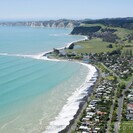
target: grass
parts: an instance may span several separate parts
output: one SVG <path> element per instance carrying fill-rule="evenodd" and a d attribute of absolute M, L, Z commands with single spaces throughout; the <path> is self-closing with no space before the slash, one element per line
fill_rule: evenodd
<path fill-rule="evenodd" d="M 114 80 L 114 76 L 108 76 L 107 79 L 110 80 Z"/>
<path fill-rule="evenodd" d="M 103 42 L 102 39 L 98 38 L 93 38 L 92 40 L 84 41 L 83 41 L 76 43 L 77 46 L 81 46 L 81 48 L 73 50 L 74 51 L 78 53 L 90 53 L 90 52 L 94 53 L 109 52 L 116 49 L 116 45 L 114 44 L 113 43 L 113 48 L 107 48 L 107 46 L 111 43 L 105 42 Z M 109 27 L 102 24 L 81 24 L 81 26 L 89 27 L 96 26 L 100 26 L 104 29 L 105 28 L 115 29 L 118 30 L 114 33 L 122 40 L 124 40 L 127 36 L 128 35 L 132 33 L 133 33 L 133 31 L 132 30 L 124 29 L 126 28 L 113 27 Z M 124 44 L 127 45 L 131 45 L 133 46 L 133 45 L 132 41 L 130 44 L 128 41 L 124 41 L 123 44 L 124 46 Z M 133 52 L 133 47 L 129 47 L 130 48 L 124 47 L 123 51 L 129 49 L 131 49 Z M 72 51 L 71 49 L 69 52 Z M 102 32 L 100 31 L 99 31 L 97 32 Z"/>
<path fill-rule="evenodd" d="M 122 40 L 126 38 L 125 37 L 129 34 L 133 33 L 133 31 L 131 30 L 130 30 L 123 28 L 117 28 L 119 27 L 115 28 L 114 27 L 112 28 L 117 30 L 115 33 L 118 37 L 122 39 Z"/>
<path fill-rule="evenodd" d="M 123 48 L 123 52 L 128 50 L 132 50 L 133 53 L 133 44 L 132 47 L 125 47 Z"/>
<path fill-rule="evenodd" d="M 124 121 L 126 122 L 122 122 L 120 128 L 119 133 L 133 133 L 133 121 Z"/>
<path fill-rule="evenodd" d="M 83 41 L 76 43 L 77 46 L 81 46 L 81 48 L 73 50 L 78 53 L 90 53 L 90 52 L 94 53 L 109 52 L 116 49 L 116 45 L 114 44 L 113 43 L 113 48 L 111 49 L 112 48 L 107 48 L 107 46 L 111 43 L 105 42 L 103 42 L 102 39 L 98 38 L 93 38 L 92 40 L 84 41 Z M 102 24 L 81 24 L 81 26 L 89 27 L 96 26 L 100 26 L 104 29 L 105 28 L 115 29 L 118 30 L 114 33 L 122 40 L 124 40 L 129 34 L 133 33 L 133 31 L 132 30 L 124 29 L 126 28 L 113 27 L 109 27 Z M 123 43 L 123 47 L 125 45 L 132 45 L 132 47 L 125 47 L 123 48 L 123 52 L 128 49 L 130 50 L 130 48 L 133 52 L 133 42 L 129 43 L 128 41 L 124 41 Z M 100 32 L 102 31 L 97 31 Z"/>
<path fill-rule="evenodd" d="M 102 26 L 100 27 L 105 28 L 107 27 L 102 24 L 81 24 L 81 26 L 87 27 L 98 26 Z"/>
<path fill-rule="evenodd" d="M 100 26 L 104 29 L 105 28 L 116 29 L 117 31 L 115 33 L 118 37 L 122 39 L 122 40 L 126 38 L 125 37 L 129 34 L 133 33 L 133 31 L 132 30 L 124 29 L 126 28 L 113 27 L 109 26 L 111 27 L 107 26 L 106 26 L 102 24 L 81 24 L 81 26 L 87 27 L 96 26 Z"/>
<path fill-rule="evenodd" d="M 109 52 L 115 50 L 116 48 L 115 44 L 113 44 L 113 48 L 108 48 L 107 46 L 111 43 L 105 42 L 103 42 L 102 39 L 98 38 L 94 38 L 94 39 L 83 41 L 78 42 L 74 45 L 76 45 L 81 47 L 78 49 L 68 50 L 68 52 L 73 52 L 74 51 L 78 53 L 94 53 Z"/>
<path fill-rule="evenodd" d="M 102 63 L 98 63 L 97 66 L 101 71 L 102 72 L 106 72 L 106 68 L 102 65 L 100 64 Z"/>

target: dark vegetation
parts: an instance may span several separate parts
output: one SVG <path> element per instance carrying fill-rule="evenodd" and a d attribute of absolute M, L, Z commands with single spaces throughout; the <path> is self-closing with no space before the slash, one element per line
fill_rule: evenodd
<path fill-rule="evenodd" d="M 118 18 L 106 19 L 92 20 L 87 20 L 83 22 L 86 24 L 102 24 L 106 26 L 117 27 L 124 28 L 132 30 L 133 28 L 133 18 L 132 17 L 130 18 Z"/>
<path fill-rule="evenodd" d="M 100 30 L 102 28 L 99 26 L 85 27 L 81 26 L 79 27 L 75 27 L 71 33 L 72 34 L 86 35 L 89 35 L 90 33 L 94 33 Z"/>

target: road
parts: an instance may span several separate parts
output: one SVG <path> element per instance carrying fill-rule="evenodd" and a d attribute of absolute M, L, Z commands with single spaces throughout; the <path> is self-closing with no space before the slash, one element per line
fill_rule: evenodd
<path fill-rule="evenodd" d="M 108 126 L 106 127 L 108 127 L 106 132 L 109 133 L 111 121 L 112 119 L 112 115 L 114 110 L 114 106 L 115 100 L 113 100 L 113 104 L 111 105 L 110 114 L 109 116 L 110 120 L 108 122 Z"/>
<path fill-rule="evenodd" d="M 119 76 L 110 69 L 107 67 L 102 63 L 100 64 L 104 66 L 103 67 L 107 69 L 109 72 L 113 74 L 113 76 L 117 77 L 118 81 L 121 82 L 122 81 Z"/>
<path fill-rule="evenodd" d="M 126 87 L 122 93 L 123 94 L 122 97 L 121 96 L 118 100 L 118 113 L 117 111 L 118 116 L 118 120 L 119 121 L 115 122 L 115 127 L 114 130 L 115 128 L 115 133 L 118 133 L 119 131 L 119 129 L 121 121 L 122 115 L 123 103 L 125 96 L 126 95 L 124 95 L 127 90 L 128 90 L 131 85 L 133 81 L 133 76 L 127 84 Z"/>
<path fill-rule="evenodd" d="M 123 104 L 125 96 L 126 95 L 124 95 L 127 90 L 128 90 L 131 85 L 133 81 L 133 77 L 131 77 L 131 78 L 126 85 L 126 88 L 123 90 L 122 95 L 123 96 L 118 99 L 118 109 L 117 116 L 118 114 L 117 118 L 118 120 L 119 121 L 115 122 L 114 128 L 114 132 L 117 133 L 119 132 L 120 123 L 121 123 L 122 114 Z M 119 82 L 123 82 L 122 81 L 118 75 L 117 75 L 111 70 L 102 63 L 100 64 L 102 65 L 111 73 L 115 76 L 116 76 Z M 112 111 L 113 113 L 112 109 L 115 107 L 112 105 L 110 114 L 110 118 L 112 118 Z M 109 125 L 110 121 L 109 120 L 108 126 L 107 133 L 109 132 L 109 127 L 110 123 Z"/>

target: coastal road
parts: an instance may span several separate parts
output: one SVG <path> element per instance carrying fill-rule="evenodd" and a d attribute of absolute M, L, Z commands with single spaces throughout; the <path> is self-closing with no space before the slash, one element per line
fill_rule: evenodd
<path fill-rule="evenodd" d="M 113 100 L 113 103 L 110 110 L 110 116 L 109 114 L 110 121 L 109 119 L 107 126 L 108 124 L 107 128 L 108 126 L 107 130 L 107 133 L 109 133 L 111 121 L 114 108 L 114 101 L 116 100 Z"/>
<path fill-rule="evenodd" d="M 131 85 L 133 81 L 133 76 L 127 84 L 126 87 L 122 93 L 123 94 L 122 97 L 121 96 L 118 100 L 118 113 L 117 111 L 118 116 L 118 120 L 119 121 L 115 122 L 115 127 L 114 130 L 115 128 L 115 133 L 118 133 L 119 131 L 119 129 L 121 121 L 122 116 L 123 102 L 125 97 L 125 93 L 129 88 Z"/>
<path fill-rule="evenodd" d="M 113 74 L 113 76 L 117 77 L 118 81 L 121 82 L 121 80 L 119 76 L 110 69 L 107 67 L 102 63 L 100 64 L 111 73 Z"/>
<path fill-rule="evenodd" d="M 117 117 L 118 121 L 116 123 L 115 121 L 114 128 L 114 132 L 117 133 L 119 132 L 119 129 L 121 121 L 122 115 L 123 103 L 125 96 L 126 95 L 124 95 L 127 90 L 128 90 L 131 85 L 133 81 L 133 76 L 126 85 L 126 88 L 123 90 L 122 95 L 123 96 L 118 99 L 118 107 L 117 114 L 118 116 Z M 104 69 L 105 68 L 111 73 L 115 76 L 116 76 L 119 82 L 123 82 L 122 81 L 118 75 L 117 75 L 111 70 L 102 63 L 100 64 L 103 65 Z M 109 129 L 110 125 L 109 127 L 110 123 L 109 125 L 110 121 L 109 120 L 108 126 L 107 133 L 109 133 Z M 114 106 L 111 107 L 111 111 L 112 113 L 112 108 L 114 108 Z M 112 118 L 112 116 L 110 113 L 110 118 Z"/>

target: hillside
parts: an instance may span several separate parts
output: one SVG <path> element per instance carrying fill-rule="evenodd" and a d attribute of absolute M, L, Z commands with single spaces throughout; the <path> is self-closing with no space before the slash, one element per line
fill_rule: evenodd
<path fill-rule="evenodd" d="M 94 33 L 100 30 L 101 28 L 101 26 L 97 26 L 87 27 L 79 26 L 81 27 L 75 27 L 71 33 L 72 35 L 76 34 L 81 35 L 88 35 L 92 33 Z"/>

